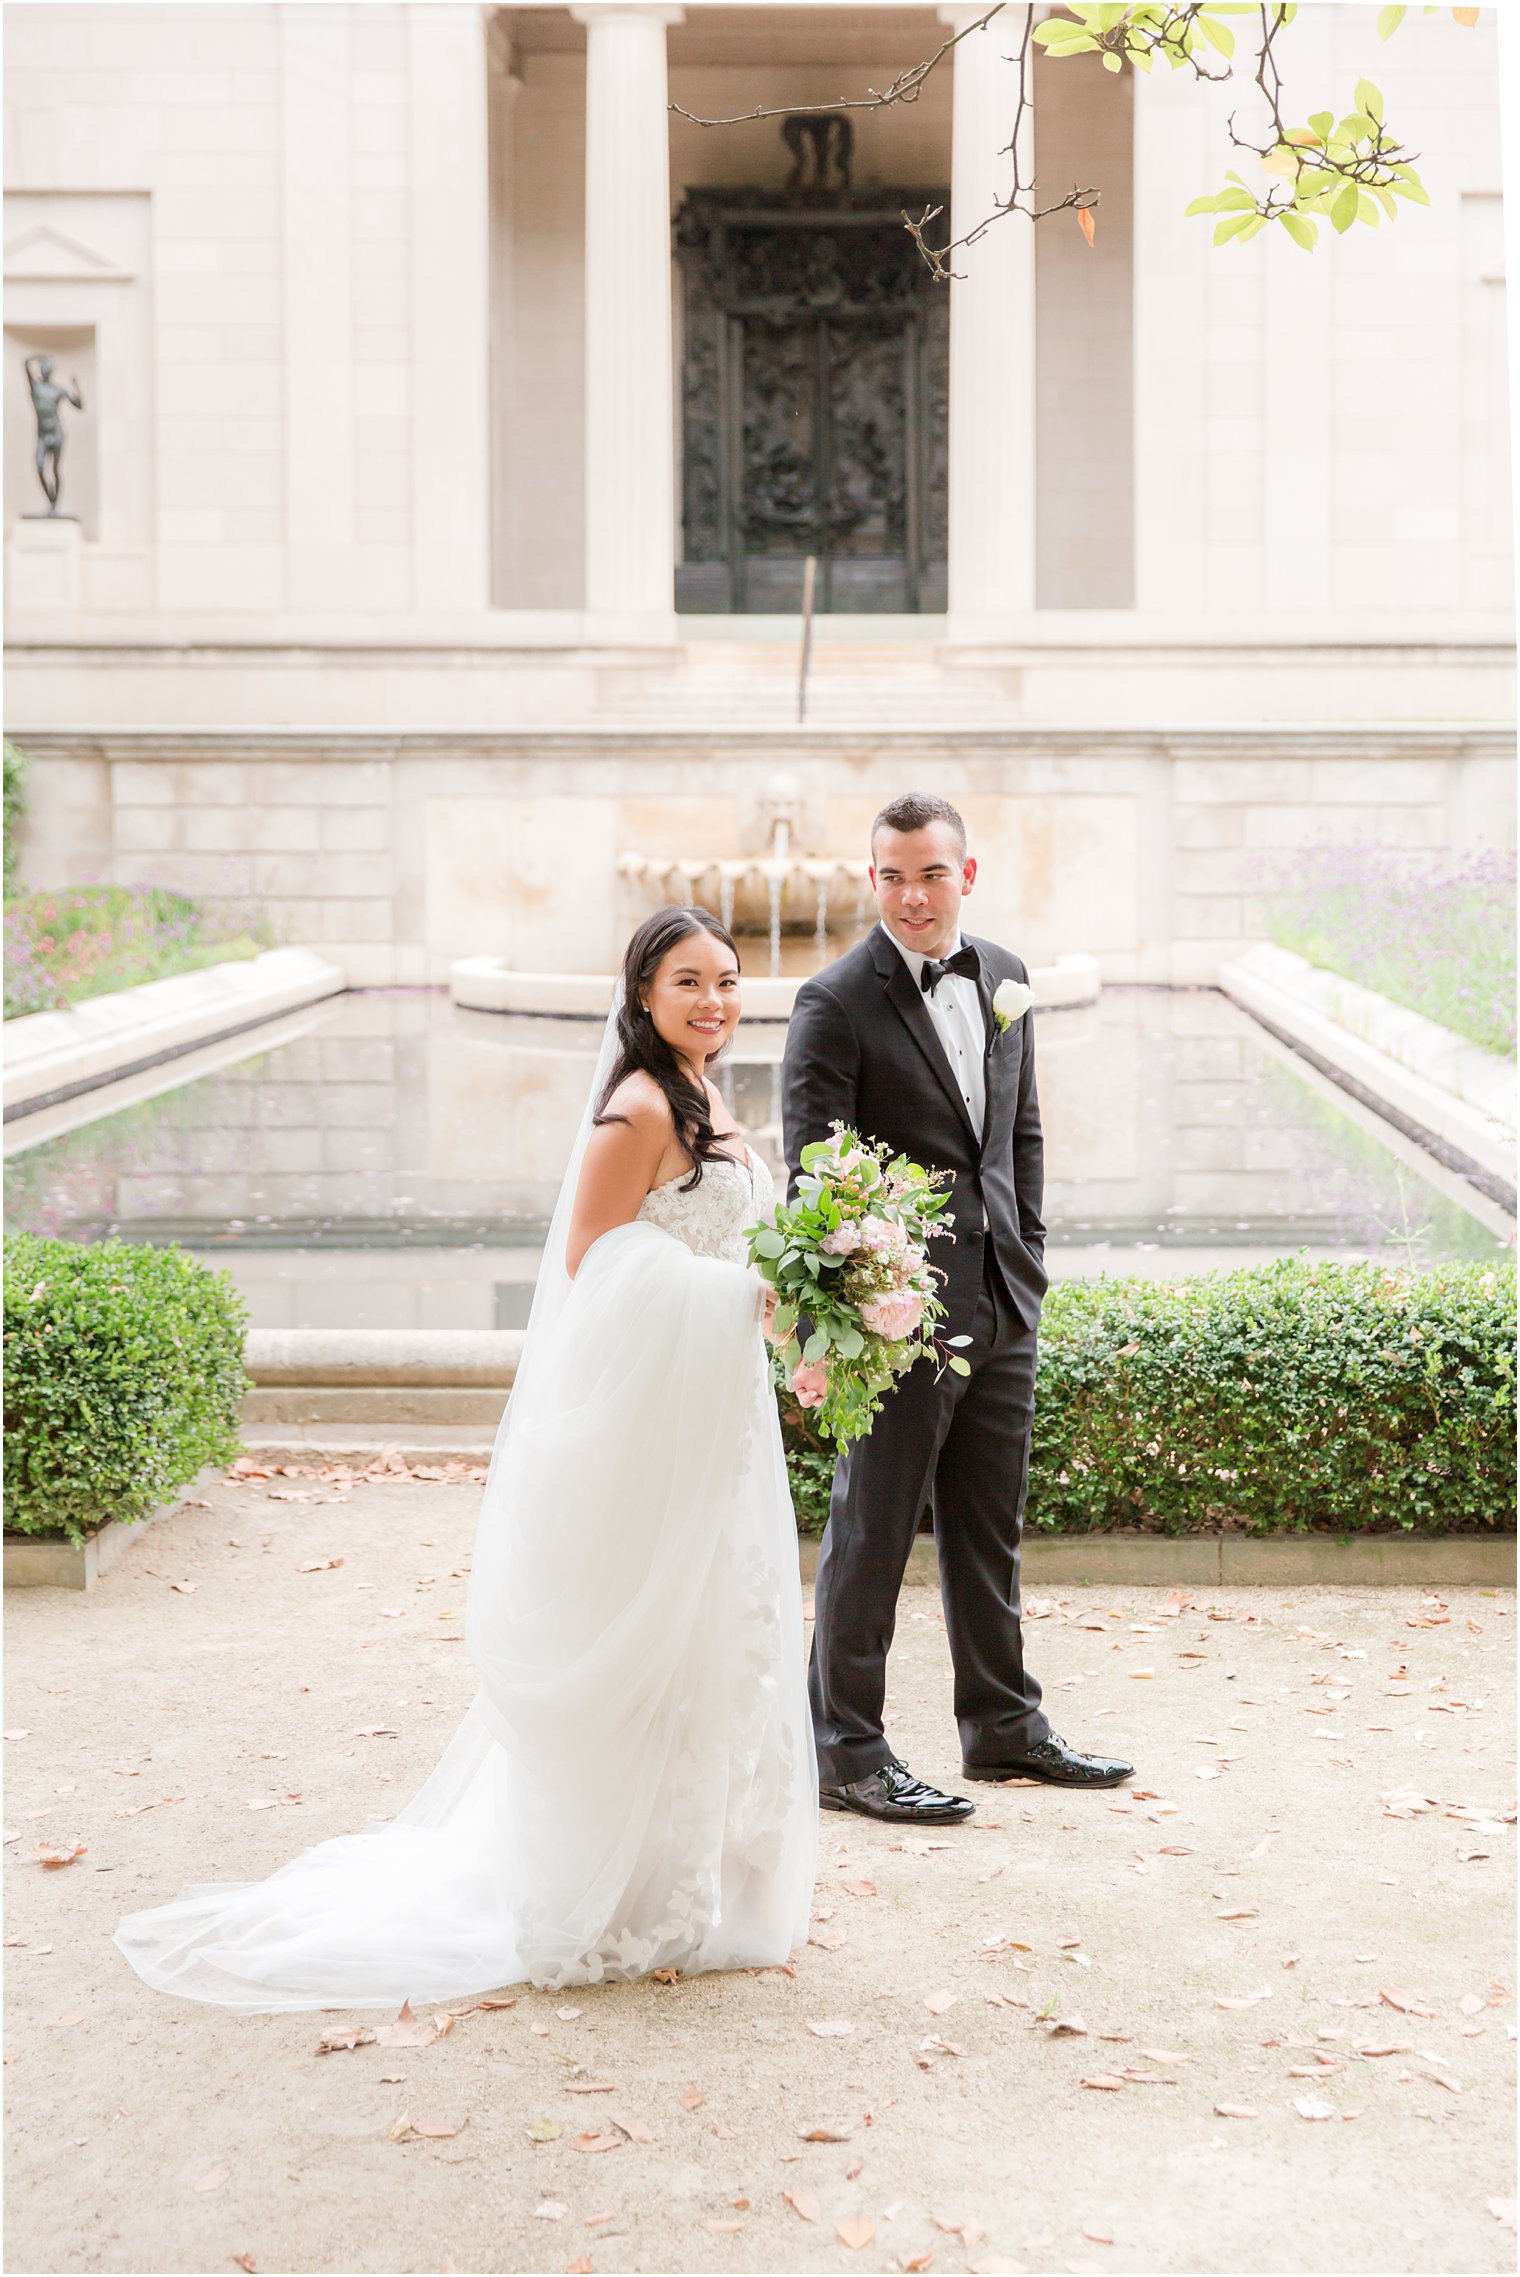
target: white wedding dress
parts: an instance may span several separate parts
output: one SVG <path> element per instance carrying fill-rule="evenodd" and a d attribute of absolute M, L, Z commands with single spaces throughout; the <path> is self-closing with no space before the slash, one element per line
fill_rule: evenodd
<path fill-rule="evenodd" d="M 636 1219 L 594 1242 L 572 1283 L 564 1267 L 565 1231 L 591 1116 L 587 1107 L 551 1229 L 522 1361 L 486 1485 L 465 1626 L 481 1689 L 424 1787 L 391 1824 L 321 1842 L 260 1883 L 204 1885 L 119 1923 L 116 1942 L 145 1982 L 163 1990 L 249 2012 L 447 2002 L 524 1980 L 549 1989 L 633 1977 L 667 1966 L 690 1972 L 780 1963 L 806 1938 L 817 1854 L 817 1778 L 806 1695 L 797 1538 L 744 1228 L 774 1207 L 770 1175 L 753 1154 L 709 1165 L 694 1191 L 673 1180 L 649 1193 Z M 591 1099 L 612 1061 L 609 1021 Z"/>

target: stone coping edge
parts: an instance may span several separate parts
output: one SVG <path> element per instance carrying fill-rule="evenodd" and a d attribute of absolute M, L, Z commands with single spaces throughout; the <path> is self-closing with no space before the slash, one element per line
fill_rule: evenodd
<path fill-rule="evenodd" d="M 4 1105 L 6 1118 L 70 1097 L 346 989 L 342 968 L 307 947 L 281 947 L 249 959 L 230 961 L 94 998 L 71 1008 L 30 1015 L 4 1023 Z"/>
<path fill-rule="evenodd" d="M 1515 1065 L 1366 988 L 1314 967 L 1294 953 L 1265 944 L 1221 965 L 1218 979 L 1225 992 L 1287 1042 L 1416 1137 L 1434 1138 L 1488 1176 L 1484 1189 L 1515 1211 Z"/>
<path fill-rule="evenodd" d="M 178 1511 L 189 1499 L 203 1497 L 206 1488 L 222 1476 L 220 1469 L 211 1465 L 185 1486 L 173 1500 L 142 1519 L 129 1524 L 111 1521 L 80 1544 L 8 1532 L 4 1537 L 3 1587 L 57 1587 L 88 1591 L 121 1554 L 132 1538 Z"/>
<path fill-rule="evenodd" d="M 1025 1538 L 1020 1556 L 1024 1590 L 1035 1593 L 1058 1584 L 1103 1583 L 1177 1587 L 1338 1585 L 1515 1587 L 1517 1565 L 1515 1536 L 1383 1537 L 1248 1537 L 1236 1535 L 1159 1536 L 1095 1534 L 1083 1536 Z M 926 1535 L 915 1540 L 906 1579 L 909 1585 L 935 1583 L 938 1576 L 936 1544 Z M 803 1578 L 811 1583 L 816 1573 L 819 1543 L 806 1538 L 801 1543 Z"/>
<path fill-rule="evenodd" d="M 1022 1545 L 1022 1579 L 1027 1592 L 1087 1583 L 1188 1588 L 1246 1586 L 1412 1586 L 1514 1588 L 1516 1580 L 1515 1536 L 1421 1538 L 1398 1536 L 1254 1538 L 1239 1536 L 1172 1537 L 1096 1534 L 1061 1538 L 1033 1537 Z M 174 1503 L 133 1526 L 112 1523 L 81 1545 L 10 1535 L 4 1542 L 4 1586 L 48 1586 L 88 1590 L 121 1554 L 131 1536 L 177 1510 L 221 1476 L 214 1467 L 201 1474 Z M 924 1586 L 938 1582 L 936 1546 L 930 1537 L 919 1537 L 910 1554 L 906 1586 Z M 811 1585 L 816 1575 L 819 1543 L 804 1537 L 799 1544 L 802 1578 Z M 437 1447 L 409 1449 L 404 1443 L 396 1449 L 403 1460 L 439 1461 Z"/>
<path fill-rule="evenodd" d="M 344 1387 L 365 1386 L 511 1387 L 525 1339 L 523 1330 L 381 1329 L 266 1329 L 247 1332 L 244 1348 L 244 1363 L 256 1386 Z"/>
<path fill-rule="evenodd" d="M 590 1017 L 604 1017 L 611 1006 L 614 977 L 609 975 L 517 971 L 495 956 L 475 956 L 454 961 L 450 974 L 450 994 L 455 1002 L 467 1008 L 503 1013 Z M 1099 960 L 1093 955 L 1073 954 L 1029 970 L 1038 1009 L 1067 1009 L 1097 1001 L 1101 985 Z M 789 1020 L 802 977 L 754 976 L 744 981 L 745 1012 L 750 1019 Z"/>

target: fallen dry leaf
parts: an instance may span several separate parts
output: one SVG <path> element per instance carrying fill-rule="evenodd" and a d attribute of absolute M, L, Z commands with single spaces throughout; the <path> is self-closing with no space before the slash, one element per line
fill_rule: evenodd
<path fill-rule="evenodd" d="M 623 2135 L 616 2133 L 584 2133 L 572 2138 L 570 2148 L 576 2152 L 591 2155 L 609 2152 L 622 2147 Z"/>
<path fill-rule="evenodd" d="M 852 2216 L 836 2224 L 836 2235 L 841 2243 L 853 2250 L 860 2250 L 873 2242 L 875 2235 L 874 2224 L 866 2217 Z"/>
<path fill-rule="evenodd" d="M 1258 2109 L 1250 2106 L 1226 2102 L 1216 2102 L 1213 2107 L 1214 2114 L 1227 2118 L 1252 2120 L 1259 2117 Z"/>
<path fill-rule="evenodd" d="M 38 1844 L 30 1854 L 32 1859 L 48 1870 L 55 1870 L 67 1866 L 86 1853 L 87 1845 L 79 1843 L 69 1847 L 55 1847 L 45 1844 Z"/>
<path fill-rule="evenodd" d="M 638 2118 L 609 2113 L 608 2117 L 611 2125 L 632 2141 L 641 2144 L 652 2145 L 656 2138 L 644 2122 Z"/>
<path fill-rule="evenodd" d="M 931 2218 L 935 2226 L 947 2234 L 959 2237 L 967 2250 L 971 2250 L 985 2238 L 986 2232 L 978 2223 L 965 2217 L 948 2217 L 936 2213 Z"/>
<path fill-rule="evenodd" d="M 1105 2091 L 1122 2091 L 1126 2081 L 1117 2074 L 1099 2074 L 1081 2077 L 1079 2084 L 1084 2088 Z"/>
<path fill-rule="evenodd" d="M 1088 2029 L 1080 2015 L 1074 2014 L 1065 2018 L 1058 2016 L 1044 2020 L 1044 2027 L 1049 2037 L 1078 2036 L 1086 2036 Z"/>
<path fill-rule="evenodd" d="M 702 2107 L 706 2100 L 705 2092 L 694 2087 L 683 2092 L 679 2098 L 680 2106 L 690 2113 Z"/>
<path fill-rule="evenodd" d="M 194 2187 L 197 2193 L 208 2193 L 218 2188 L 226 2179 L 227 2170 L 223 2167 L 218 2167 L 211 2170 L 195 2183 Z"/>
<path fill-rule="evenodd" d="M 782 2197 L 805 2222 L 816 2222 L 820 2215 L 819 2202 L 809 2193 L 800 2187 L 783 2192 Z"/>
<path fill-rule="evenodd" d="M 808 2020 L 807 2029 L 816 2036 L 826 2038 L 841 2038 L 852 2035 L 855 2028 L 852 2022 L 844 2020 Z"/>
<path fill-rule="evenodd" d="M 821 1925 L 810 1931 L 808 1943 L 813 1946 L 826 1951 L 836 1951 L 843 1947 L 847 1941 L 846 1933 L 841 1928 Z"/>
<path fill-rule="evenodd" d="M 853 1898 L 874 1898 L 877 1894 L 876 1886 L 868 1880 L 862 1879 L 845 1879 L 838 1886 Z"/>
<path fill-rule="evenodd" d="M 408 2002 L 404 2002 L 402 2008 L 394 2022 L 377 2028 L 375 2034 L 376 2043 L 386 2047 L 395 2047 L 430 2044 L 441 2034 L 432 2020 L 416 2018 Z"/>
<path fill-rule="evenodd" d="M 1436 2011 L 1399 1987 L 1388 1987 L 1379 1989 L 1379 1999 L 1385 2004 L 1401 2013 L 1433 2018 Z"/>
<path fill-rule="evenodd" d="M 541 2117 L 525 2124 L 524 2130 L 530 2140 L 536 2143 L 547 2143 L 559 2140 L 564 2132 L 563 2126 L 545 2117 Z"/>
<path fill-rule="evenodd" d="M 823 2125 L 797 2129 L 798 2139 L 805 2141 L 838 2144 L 848 2142 L 851 2138 L 848 2130 L 835 2130 Z"/>
<path fill-rule="evenodd" d="M 1305 2095 L 1292 2100 L 1291 2107 L 1305 2119 L 1312 2121 L 1333 2120 L 1337 2115 L 1333 2107 L 1320 2098 L 1310 2095 Z"/>
<path fill-rule="evenodd" d="M 958 1996 L 948 1991 L 940 1991 L 925 1997 L 924 2004 L 930 2013 L 937 2016 L 945 2013 L 956 2004 Z"/>
<path fill-rule="evenodd" d="M 298 1565 L 297 1572 L 304 1574 L 341 1568 L 345 1560 L 340 1556 L 319 1560 L 309 1561 Z"/>
<path fill-rule="evenodd" d="M 1264 1987 L 1255 1992 L 1240 1996 L 1217 1996 L 1215 2005 L 1221 2009 L 1232 2010 L 1245 2009 L 1261 2001 L 1270 1997 L 1270 1988 Z"/>
<path fill-rule="evenodd" d="M 257 2269 L 256 2261 L 250 2253 L 243 2252 L 235 2254 L 229 2257 L 234 2265 L 246 2272 L 248 2277 L 253 2277 Z"/>
<path fill-rule="evenodd" d="M 1100 2225 L 1083 2225 L 1081 2235 L 1090 2242 L 1100 2244 L 1111 2245 L 1115 2242 L 1112 2231 Z"/>
<path fill-rule="evenodd" d="M 465 2122 L 452 2122 L 436 2117 L 417 2119 L 411 2123 L 413 2133 L 424 2138 L 435 2139 L 449 2139 L 459 2134 Z"/>
<path fill-rule="evenodd" d="M 376 2036 L 374 2031 L 361 2026 L 335 2027 L 324 2033 L 318 2043 L 315 2052 L 319 2056 L 353 2049 L 363 2045 L 375 2044 Z"/>
<path fill-rule="evenodd" d="M 569 2209 L 565 2203 L 556 2201 L 543 2201 L 534 2210 L 534 2218 L 557 2221 L 565 2216 Z"/>
<path fill-rule="evenodd" d="M 714 2235 L 732 2234 L 743 2230 L 745 2224 L 743 2220 L 705 2219 L 699 2224 L 703 2229 Z"/>

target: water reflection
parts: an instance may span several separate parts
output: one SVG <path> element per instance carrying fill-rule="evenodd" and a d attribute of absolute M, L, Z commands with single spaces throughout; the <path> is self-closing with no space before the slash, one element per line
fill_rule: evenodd
<path fill-rule="evenodd" d="M 60 1135 L 29 1144 L 25 1121 L 7 1126 L 9 1223 L 72 1237 L 178 1241 L 232 1269 L 258 1326 L 513 1326 L 525 1319 L 542 1231 L 589 1080 L 601 1023 L 509 1018 L 462 1010 L 437 991 L 351 993 L 318 1010 L 302 1035 Z M 1495 1255 L 1513 1230 L 1495 1207 L 1314 1073 L 1217 992 L 1109 988 L 1096 1006 L 1039 1016 L 1036 1045 L 1046 1134 L 1050 1261 L 1057 1271 L 1187 1269 L 1308 1247 L 1327 1253 L 1386 1254 L 1403 1262 Z M 780 1026 L 744 1027 L 721 1084 L 758 1145 L 778 1162 Z"/>

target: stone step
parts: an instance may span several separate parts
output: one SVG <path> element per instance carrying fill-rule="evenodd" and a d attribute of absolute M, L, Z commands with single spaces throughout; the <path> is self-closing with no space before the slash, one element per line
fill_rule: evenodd
<path fill-rule="evenodd" d="M 975 685 L 904 682 L 841 681 L 809 685 L 805 716 L 809 723 L 899 725 L 929 728 L 951 724 L 1000 724 L 1016 717 L 1015 707 L 996 691 Z M 608 693 L 596 717 L 639 725 L 667 721 L 688 725 L 711 723 L 729 726 L 796 722 L 796 685 L 754 682 L 726 685 L 668 681 Z"/>
<path fill-rule="evenodd" d="M 390 1429 L 331 1421 L 311 1426 L 288 1425 L 268 1426 L 245 1431 L 242 1438 L 243 1453 L 256 1464 L 267 1466 L 284 1463 L 349 1461 L 364 1464 L 388 1454 L 407 1464 L 459 1462 L 474 1465 L 489 1464 L 496 1433 L 482 1426 L 402 1425 Z"/>

